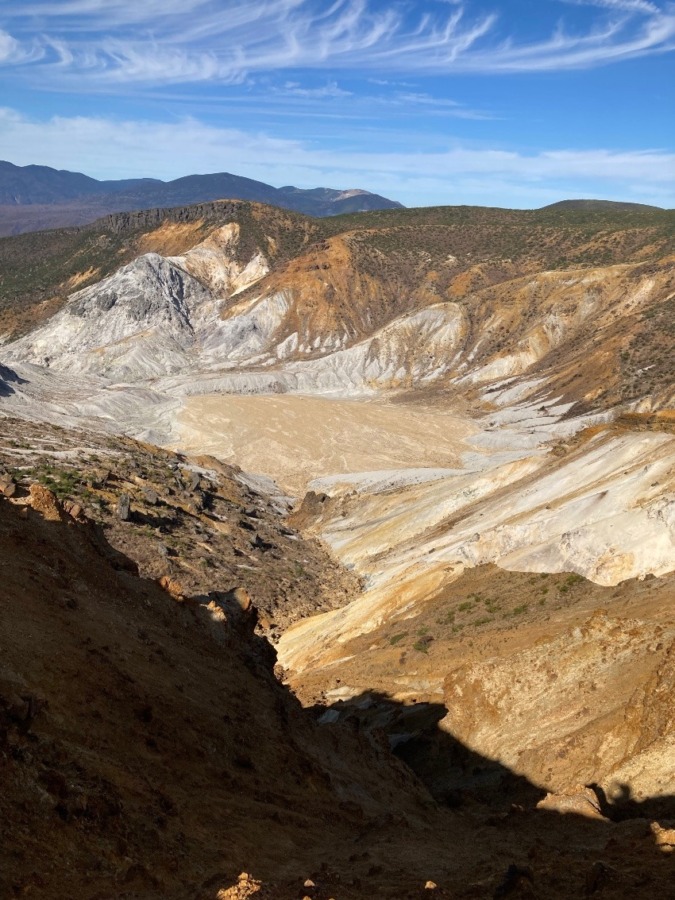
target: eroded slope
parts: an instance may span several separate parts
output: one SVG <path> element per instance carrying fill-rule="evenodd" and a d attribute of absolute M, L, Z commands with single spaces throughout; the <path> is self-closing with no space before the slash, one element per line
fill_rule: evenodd
<path fill-rule="evenodd" d="M 672 873 L 669 830 L 642 817 L 655 815 L 653 806 L 638 810 L 639 818 L 616 824 L 533 808 L 540 791 L 503 768 L 504 788 L 488 797 L 475 781 L 465 786 L 459 812 L 438 807 L 411 773 L 391 755 L 386 742 L 361 729 L 355 720 L 318 726 L 272 676 L 272 647 L 253 634 L 255 615 L 241 594 L 179 598 L 135 574 L 135 561 L 111 547 L 98 527 L 35 483 L 28 492 L 0 499 L 0 553 L 8 561 L 0 589 L 3 647 L 0 669 L 0 762 L 3 768 L 1 889 L 8 897 L 40 892 L 55 898 L 112 896 L 229 898 L 256 895 L 284 900 L 303 894 L 317 898 L 416 897 L 430 889 L 439 897 L 483 897 L 521 885 L 561 899 L 599 883 L 606 897 L 628 898 L 643 890 L 665 895 Z M 476 756 L 454 741 L 452 758 L 481 766 Z M 528 800 L 515 817 L 507 813 L 511 797 Z"/>

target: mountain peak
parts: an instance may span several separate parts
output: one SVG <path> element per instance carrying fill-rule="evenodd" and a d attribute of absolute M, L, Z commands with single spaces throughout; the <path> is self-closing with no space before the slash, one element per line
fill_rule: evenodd
<path fill-rule="evenodd" d="M 225 199 L 249 200 L 292 210 L 316 217 L 325 217 L 344 213 L 379 209 L 400 208 L 401 204 L 360 188 L 341 190 L 323 187 L 306 189 L 290 186 L 279 188 L 257 180 L 227 172 L 188 175 L 166 182 L 151 178 L 100 181 L 83 174 L 36 165 L 20 167 L 6 161 L 0 161 L 0 236 L 57 227 L 86 224 L 107 214 L 153 208 L 166 208 Z"/>

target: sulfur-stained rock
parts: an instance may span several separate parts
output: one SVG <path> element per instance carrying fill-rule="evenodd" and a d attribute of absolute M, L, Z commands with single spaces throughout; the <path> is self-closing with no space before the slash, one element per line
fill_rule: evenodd
<path fill-rule="evenodd" d="M 54 494 L 48 489 L 42 485 L 38 484 L 34 484 L 30 486 L 29 495 L 29 504 L 33 509 L 41 514 L 46 521 L 63 521 L 64 517 L 62 508 Z"/>

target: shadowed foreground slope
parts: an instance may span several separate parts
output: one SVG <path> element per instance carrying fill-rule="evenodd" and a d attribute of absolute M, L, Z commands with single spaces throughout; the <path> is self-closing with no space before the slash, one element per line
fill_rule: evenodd
<path fill-rule="evenodd" d="M 0 556 L 4 562 L 0 601 L 2 648 L 0 668 L 1 894 L 8 897 L 30 894 L 54 898 L 247 897 L 414 897 L 426 894 L 425 881 L 436 882 L 435 896 L 470 897 L 515 896 L 570 897 L 602 891 L 602 897 L 666 896 L 675 858 L 658 847 L 648 820 L 639 818 L 616 824 L 532 810 L 532 785 L 504 770 L 500 788 L 483 796 L 469 785 L 456 812 L 436 805 L 417 778 L 390 754 L 385 734 L 360 728 L 357 716 L 332 725 L 317 725 L 273 676 L 274 652 L 254 631 L 255 613 L 228 593 L 180 603 L 152 582 L 138 578 L 134 562 L 110 547 L 96 525 L 74 521 L 46 488 L 35 486 L 27 498 L 0 501 Z M 434 755 L 455 761 L 469 756 L 445 735 Z M 262 881 L 265 887 L 238 878 L 243 869 Z M 491 764 L 473 756 L 471 766 L 479 770 Z M 510 806 L 516 797 L 528 805 Z"/>

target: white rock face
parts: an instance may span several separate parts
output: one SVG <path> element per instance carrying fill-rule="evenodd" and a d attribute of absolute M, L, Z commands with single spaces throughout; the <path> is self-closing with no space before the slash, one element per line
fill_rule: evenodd
<path fill-rule="evenodd" d="M 296 332 L 287 335 L 287 322 L 293 311 L 290 298 L 285 291 L 260 299 L 254 298 L 231 309 L 224 320 L 212 321 L 210 331 L 201 339 L 200 372 L 188 381 L 173 379 L 163 385 L 166 389 L 183 393 L 313 393 L 363 396 L 379 390 L 403 388 L 435 380 L 449 370 L 464 337 L 465 325 L 464 313 L 455 303 L 441 304 L 396 319 L 370 337 L 345 349 L 334 350 L 324 342 L 323 354 L 309 359 L 293 359 L 303 352 Z"/>
<path fill-rule="evenodd" d="M 285 290 L 228 305 L 236 293 L 261 278 L 267 271 L 266 260 L 258 253 L 243 267 L 228 256 L 238 235 L 230 225 L 182 257 L 165 258 L 148 253 L 96 285 L 73 294 L 65 308 L 32 334 L 4 348 L 5 359 L 32 363 L 64 373 L 98 375 L 115 382 L 132 382 L 178 375 L 162 384 L 165 389 L 180 393 L 230 392 L 234 393 L 279 392 L 367 394 L 377 390 L 407 387 L 437 379 L 451 370 L 466 334 L 465 312 L 455 303 L 441 303 L 398 318 L 364 340 L 344 348 L 349 336 L 327 333 L 301 339 L 293 326 L 295 312 L 292 294 Z"/>
<path fill-rule="evenodd" d="M 215 231 L 203 242 L 181 256 L 169 258 L 169 261 L 185 270 L 207 287 L 217 297 L 225 297 L 236 294 L 264 277 L 269 271 L 268 263 L 262 253 L 257 253 L 244 265 L 237 260 L 237 247 L 240 235 L 240 229 L 238 223 L 229 223 Z"/>
<path fill-rule="evenodd" d="M 287 372 L 296 378 L 299 392 L 307 391 L 312 385 L 322 391 L 392 389 L 412 386 L 417 383 L 434 380 L 450 369 L 466 330 L 464 311 L 457 304 L 447 303 L 432 306 L 411 314 L 399 317 L 369 338 L 350 347 L 310 361 L 289 364 Z"/>
<path fill-rule="evenodd" d="M 189 360 L 189 352 L 195 344 L 194 322 L 211 302 L 210 294 L 197 280 L 156 253 L 142 256 L 98 284 L 73 294 L 66 307 L 39 329 L 4 349 L 6 358 L 28 361 L 60 372 L 97 374 L 119 382 L 137 380 L 185 368 Z"/>
<path fill-rule="evenodd" d="M 328 648 L 369 632 L 461 575 L 465 569 L 489 562 L 514 571 L 549 572 L 576 572 L 601 585 L 613 585 L 630 578 L 667 574 L 675 568 L 675 439 L 665 434 L 633 433 L 614 437 L 602 435 L 568 459 L 559 460 L 540 453 L 501 463 L 494 453 L 484 457 L 482 470 L 435 474 L 433 480 L 411 479 L 388 488 L 387 482 L 364 478 L 321 479 L 311 486 L 337 499 L 334 514 L 323 519 L 316 529 L 340 559 L 364 577 L 367 587 L 365 594 L 347 607 L 297 624 L 284 635 L 279 647 L 281 663 L 297 672 L 313 664 Z"/>
<path fill-rule="evenodd" d="M 251 364 L 260 360 L 261 355 L 272 347 L 291 307 L 290 297 L 284 292 L 279 292 L 261 300 L 257 298 L 238 305 L 224 314 L 225 318 L 210 322 L 209 330 L 203 329 L 203 334 L 200 359 L 203 366 L 210 368 L 219 364 L 237 365 L 241 363 Z"/>
<path fill-rule="evenodd" d="M 258 304 L 254 315 L 244 310 L 223 321 L 220 315 L 224 300 L 251 285 L 268 273 L 267 260 L 258 252 L 245 265 L 235 260 L 240 228 L 234 223 L 217 230 L 204 242 L 182 256 L 166 258 L 154 253 L 144 254 L 103 281 L 71 295 L 67 306 L 40 328 L 4 349 L 4 358 L 33 363 L 62 373 L 99 375 L 114 382 L 135 382 L 225 362 L 251 359 L 268 346 L 265 336 L 279 326 L 280 318 L 274 316 L 275 298 Z"/>

